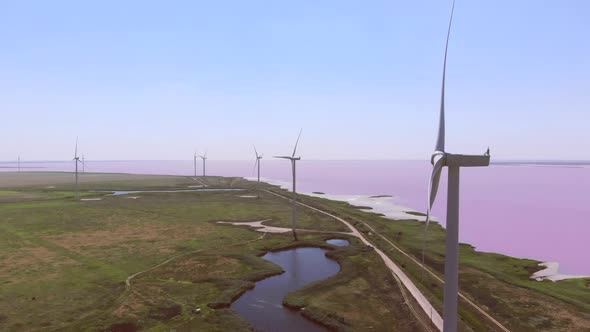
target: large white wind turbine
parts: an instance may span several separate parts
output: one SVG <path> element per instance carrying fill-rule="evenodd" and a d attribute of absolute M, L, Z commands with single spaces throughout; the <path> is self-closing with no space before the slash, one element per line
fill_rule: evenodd
<path fill-rule="evenodd" d="M 435 150 L 431 158 L 433 169 L 430 181 L 428 202 L 424 236 L 424 243 L 426 242 L 427 230 L 431 215 L 431 209 L 437 193 L 442 167 L 448 167 L 448 188 L 446 234 L 445 268 L 443 328 L 443 332 L 457 332 L 458 311 L 458 253 L 459 249 L 458 236 L 459 210 L 459 173 L 460 167 L 470 167 L 489 166 L 490 160 L 489 149 L 484 155 L 468 155 L 450 154 L 445 151 L 445 84 L 447 53 L 455 3 L 453 2 L 447 34 L 443 67 L 440 113 L 438 135 Z"/>
<path fill-rule="evenodd" d="M 196 151 L 195 152 L 193 157 L 194 165 L 194 175 L 196 178 L 197 174 L 197 156 L 198 158 Z"/>
<path fill-rule="evenodd" d="M 205 155 L 199 156 L 198 157 L 202 158 L 203 162 L 203 177 L 207 176 L 206 175 L 206 165 L 207 153 L 203 154 Z"/>
<path fill-rule="evenodd" d="M 257 188 L 259 188 L 260 184 L 260 161 L 263 157 L 263 155 L 258 155 L 258 153 L 255 146 L 254 147 L 255 155 L 256 159 L 255 164 L 254 166 L 256 167 L 257 165 Z M 258 190 L 258 197 L 260 197 L 259 192 Z"/>
<path fill-rule="evenodd" d="M 292 169 L 292 175 L 293 183 L 292 188 L 293 196 L 292 201 L 293 205 L 292 210 L 292 230 L 295 241 L 297 241 L 297 237 L 295 229 L 296 229 L 296 162 L 302 158 L 300 157 L 295 157 L 297 147 L 302 131 L 300 130 L 293 152 L 291 156 L 273 156 L 276 158 L 286 159 L 291 161 Z"/>

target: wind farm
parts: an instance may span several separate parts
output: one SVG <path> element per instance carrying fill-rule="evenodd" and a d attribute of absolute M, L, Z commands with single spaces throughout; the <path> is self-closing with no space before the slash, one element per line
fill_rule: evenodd
<path fill-rule="evenodd" d="M 286 331 L 382 331 L 469 332 L 590 331 L 590 266 L 587 261 L 590 206 L 586 193 L 590 180 L 589 141 L 586 82 L 590 74 L 586 16 L 590 15 L 590 5 L 560 1 L 547 6 L 531 0 L 516 3 L 448 1 L 427 3 L 347 2 L 328 0 L 322 4 L 291 1 L 269 4 L 233 2 L 228 4 L 180 2 L 172 6 L 153 3 L 132 7 L 112 4 L 9 4 L 0 15 L 6 50 L 0 63 L 3 73 L 0 106 L 7 110 L 0 154 L 0 331 Z"/>

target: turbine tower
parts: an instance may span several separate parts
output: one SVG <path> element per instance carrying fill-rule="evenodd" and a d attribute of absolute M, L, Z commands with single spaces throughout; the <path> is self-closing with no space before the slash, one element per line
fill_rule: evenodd
<path fill-rule="evenodd" d="M 203 177 L 207 176 L 206 175 L 206 165 L 207 153 L 206 153 L 202 156 L 197 156 L 201 158 L 202 158 L 203 162 Z"/>
<path fill-rule="evenodd" d="M 20 154 L 18 157 L 18 172 L 21 172 L 21 165 Z"/>
<path fill-rule="evenodd" d="M 295 242 L 297 239 L 297 235 L 295 230 L 296 228 L 296 161 L 301 160 L 301 157 L 295 157 L 297 147 L 301 134 L 302 130 L 300 130 L 293 152 L 291 156 L 273 156 L 276 158 L 286 159 L 291 161 L 292 169 L 292 175 L 293 183 L 292 188 L 293 196 L 292 201 L 293 205 L 292 210 L 292 230 Z"/>
<path fill-rule="evenodd" d="M 194 165 L 194 175 L 196 178 L 197 174 L 197 156 L 198 158 L 196 151 L 195 152 L 193 157 Z"/>
<path fill-rule="evenodd" d="M 489 166 L 490 160 L 489 149 L 484 155 L 463 155 L 447 153 L 445 149 L 445 85 L 446 67 L 448 46 L 455 4 L 454 0 L 453 3 L 447 33 L 443 68 L 440 113 L 438 135 L 435 150 L 431 158 L 433 169 L 429 186 L 429 193 L 423 243 L 423 265 L 424 263 L 424 246 L 426 242 L 428 226 L 431 216 L 431 210 L 437 194 L 442 167 L 448 167 L 448 187 L 447 210 L 446 237 L 445 266 L 443 332 L 457 332 L 458 311 L 458 258 L 459 244 L 458 240 L 459 212 L 459 171 L 461 167 L 476 167 Z"/>
<path fill-rule="evenodd" d="M 77 154 L 78 138 L 77 136 L 76 139 L 75 152 L 73 160 L 75 163 L 75 198 L 77 199 L 79 194 L 78 181 L 78 163 L 83 163 L 80 159 Z"/>
<path fill-rule="evenodd" d="M 82 162 L 81 160 L 82 166 L 82 173 L 85 173 L 85 157 L 83 153 L 82 155 Z"/>
<path fill-rule="evenodd" d="M 255 157 L 256 157 L 255 168 L 257 165 L 257 183 L 258 181 L 257 188 L 259 189 L 260 184 L 260 161 L 263 157 L 263 155 L 258 155 L 257 151 L 255 146 L 254 145 Z M 260 197 L 259 192 L 259 190 L 258 191 L 257 196 Z"/>

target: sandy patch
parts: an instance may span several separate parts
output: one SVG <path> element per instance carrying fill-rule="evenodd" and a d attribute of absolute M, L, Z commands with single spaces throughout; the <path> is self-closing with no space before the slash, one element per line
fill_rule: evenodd
<path fill-rule="evenodd" d="M 559 263 L 555 262 L 545 262 L 538 265 L 543 267 L 544 265 L 545 269 L 535 272 L 530 278 L 538 281 L 548 280 L 555 281 L 553 282 L 567 279 L 580 278 L 586 278 L 590 277 L 590 276 L 572 275 L 559 274 Z"/>
<path fill-rule="evenodd" d="M 274 227 L 268 226 L 261 224 L 264 222 L 269 221 L 272 219 L 267 219 L 265 220 L 249 222 L 229 222 L 219 221 L 216 223 L 223 224 L 228 224 L 240 226 L 248 226 L 254 228 L 255 228 L 255 230 L 259 232 L 274 233 L 281 233 L 290 232 L 291 230 L 290 228 Z"/>
<path fill-rule="evenodd" d="M 237 197 L 246 198 L 257 198 L 257 196 L 253 195 L 241 195 Z"/>
<path fill-rule="evenodd" d="M 99 201 L 103 199 L 101 198 L 82 198 L 84 199 L 80 199 L 80 201 Z"/>
<path fill-rule="evenodd" d="M 131 197 L 126 197 L 124 198 L 136 200 L 137 199 L 142 198 L 139 196 L 129 196 Z"/>

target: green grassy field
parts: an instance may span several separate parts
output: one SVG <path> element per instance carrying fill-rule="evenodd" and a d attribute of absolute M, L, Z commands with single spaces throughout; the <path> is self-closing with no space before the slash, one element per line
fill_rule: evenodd
<path fill-rule="evenodd" d="M 216 221 L 253 221 L 270 219 L 269 225 L 291 227 L 291 206 L 289 201 L 261 191 L 261 199 L 244 197 L 258 194 L 253 183 L 237 178 L 208 177 L 140 176 L 85 174 L 81 176 L 80 198 L 102 198 L 93 202 L 74 199 L 74 186 L 66 181 L 72 175 L 63 173 L 31 173 L 31 179 L 19 174 L 24 185 L 0 181 L 0 331 L 98 331 L 102 330 L 123 331 L 143 330 L 156 331 L 237 331 L 250 329 L 248 324 L 227 307 L 234 299 L 260 279 L 281 272 L 279 267 L 260 258 L 265 252 L 297 245 L 327 246 L 324 241 L 332 235 L 317 233 L 301 233 L 299 243 L 294 243 L 290 234 L 262 234 L 246 227 L 217 224 Z M 538 262 L 476 251 L 464 244 L 461 249 L 461 291 L 513 331 L 585 331 L 590 329 L 590 280 L 582 279 L 555 282 L 537 282 L 529 279 Z M 293 308 L 305 307 L 304 315 L 340 331 L 419 331 L 423 329 L 405 304 L 399 287 L 378 256 L 352 237 L 350 247 L 332 247 L 329 256 L 338 261 L 343 269 L 337 275 L 289 294 L 284 303 Z M 302 196 L 305 202 L 336 214 L 350 221 L 362 232 L 369 233 L 367 225 L 416 258 L 421 257 L 422 223 L 415 221 L 392 221 L 351 207 L 344 203 Z M 442 284 L 423 273 L 417 264 L 394 249 L 387 241 L 373 234 L 369 239 L 398 263 L 440 310 L 442 299 Z M 298 227 L 326 231 L 346 231 L 345 227 L 333 219 L 301 206 L 298 210 Z M 426 263 L 439 277 L 443 274 L 444 230 L 436 224 L 431 228 Z M 108 190 L 187 189 L 204 183 L 211 188 L 243 188 L 244 191 L 172 193 L 145 193 L 117 196 L 108 195 Z M 488 331 L 494 329 L 484 317 L 462 301 L 460 331 Z M 196 306 L 204 310 L 199 316 L 190 312 Z M 265 185 L 267 189 L 282 193 L 278 188 Z M 128 277 L 143 271 L 136 276 L 126 285 Z"/>
<path fill-rule="evenodd" d="M 33 330 L 77 331 L 84 330 L 161 330 L 220 331 L 249 329 L 247 323 L 227 308 L 236 297 L 260 279 L 281 272 L 280 268 L 258 257 L 265 252 L 293 245 L 291 234 L 263 234 L 244 227 L 216 224 L 215 221 L 253 221 L 271 218 L 274 225 L 290 226 L 291 207 L 288 201 L 263 193 L 260 199 L 241 197 L 255 195 L 252 184 L 240 179 L 222 178 L 201 179 L 211 187 L 243 187 L 242 192 L 141 193 L 137 199 L 129 199 L 129 195 L 111 196 L 102 190 L 185 188 L 196 182 L 183 176 L 139 180 L 120 180 L 80 184 L 83 195 L 103 199 L 96 201 L 82 201 L 74 199 L 71 185 L 64 184 L 49 188 L 34 185 L 15 188 L 5 192 L 16 200 L 0 203 L 0 244 L 0 330 L 18 331 Z M 344 270 L 313 293 L 324 296 L 323 302 L 310 301 L 310 313 L 324 320 L 346 310 L 346 301 L 332 302 L 328 300 L 348 291 L 353 297 L 356 284 L 371 285 L 378 275 L 382 281 L 362 292 L 379 299 L 366 308 L 370 313 L 337 324 L 344 330 L 357 326 L 400 326 L 413 331 L 418 327 L 408 312 L 404 312 L 396 284 L 387 281 L 390 277 L 375 254 L 363 252 L 363 246 L 353 241 L 353 245 L 336 256 Z M 300 209 L 298 216 L 301 226 L 308 229 L 344 231 L 343 227 L 330 218 L 310 210 Z M 325 245 L 326 235 L 301 235 L 300 244 Z M 132 279 L 128 288 L 124 283 L 128 277 L 183 253 L 187 254 Z M 196 307 L 204 309 L 201 315 L 193 315 L 190 310 Z M 368 273 L 367 266 L 379 274 Z M 390 318 L 383 320 L 380 314 L 386 314 Z"/>

